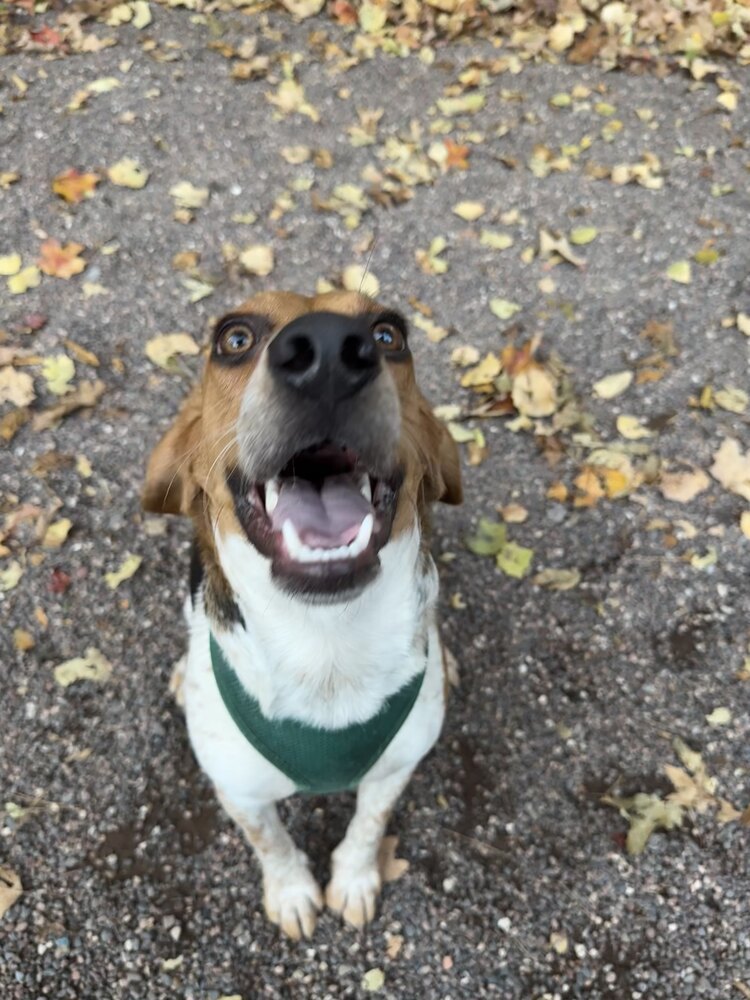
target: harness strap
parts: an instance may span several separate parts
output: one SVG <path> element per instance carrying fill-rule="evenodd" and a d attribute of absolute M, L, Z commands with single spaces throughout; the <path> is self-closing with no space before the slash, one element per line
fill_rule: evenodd
<path fill-rule="evenodd" d="M 417 674 L 398 691 L 389 697 L 375 716 L 364 722 L 333 730 L 324 729 L 292 719 L 269 719 L 262 712 L 256 699 L 247 692 L 212 633 L 210 639 L 211 663 L 219 691 L 226 707 L 238 728 L 255 749 L 294 782 L 298 790 L 310 794 L 321 794 L 355 788 L 361 779 L 380 757 L 400 729 L 415 704 L 425 675 L 424 671 Z"/>

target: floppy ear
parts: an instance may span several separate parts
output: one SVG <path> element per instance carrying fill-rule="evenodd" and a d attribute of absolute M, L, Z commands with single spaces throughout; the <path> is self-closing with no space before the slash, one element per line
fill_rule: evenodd
<path fill-rule="evenodd" d="M 193 472 L 193 463 L 196 447 L 200 440 L 200 426 L 202 407 L 202 389 L 199 383 L 190 391 L 173 423 L 153 450 L 148 463 L 141 502 L 146 511 L 157 513 L 187 514 L 198 489 Z"/>
<path fill-rule="evenodd" d="M 435 417 L 428 403 L 423 399 L 420 404 L 423 425 L 425 432 L 425 454 L 427 465 L 424 480 L 425 499 L 429 502 L 438 501 L 453 505 L 461 505 L 463 498 L 459 452 L 456 444 L 445 425 Z"/>

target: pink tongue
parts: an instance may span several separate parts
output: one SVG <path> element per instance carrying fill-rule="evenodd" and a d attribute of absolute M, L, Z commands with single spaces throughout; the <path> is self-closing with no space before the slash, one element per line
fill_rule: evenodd
<path fill-rule="evenodd" d="M 302 479 L 288 479 L 282 480 L 277 504 L 271 516 L 274 531 L 281 531 L 284 523 L 287 519 L 292 522 L 300 539 L 308 546 L 333 548 L 348 544 L 355 538 L 365 517 L 373 508 L 360 491 L 352 476 L 344 474 L 325 478 L 320 491 L 309 481 Z"/>

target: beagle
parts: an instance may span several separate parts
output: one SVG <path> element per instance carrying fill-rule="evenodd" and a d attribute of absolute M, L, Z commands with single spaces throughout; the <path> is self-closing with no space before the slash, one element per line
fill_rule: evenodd
<path fill-rule="evenodd" d="M 262 867 L 265 913 L 293 939 L 312 934 L 323 902 L 358 928 L 373 918 L 380 886 L 378 852 L 389 814 L 415 767 L 438 739 L 444 712 L 443 656 L 436 622 L 437 572 L 428 548 L 428 507 L 432 501 L 462 502 L 458 449 L 417 387 L 404 318 L 359 293 L 335 292 L 313 297 L 261 292 L 217 323 L 204 373 L 149 459 L 143 498 L 145 510 L 190 516 L 195 537 L 188 602 L 189 649 L 180 666 L 179 685 L 191 743 L 222 804 L 250 842 Z M 324 793 L 356 788 L 357 807 L 345 836 L 333 854 L 331 876 L 324 898 L 303 854 L 280 823 L 275 802 L 294 793 Z"/>

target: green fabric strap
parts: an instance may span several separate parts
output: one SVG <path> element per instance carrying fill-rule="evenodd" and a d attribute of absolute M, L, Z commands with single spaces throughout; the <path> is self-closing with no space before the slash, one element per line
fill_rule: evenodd
<path fill-rule="evenodd" d="M 388 698 L 378 713 L 369 720 L 339 729 L 328 730 L 305 724 L 293 719 L 269 719 L 264 716 L 256 699 L 249 694 L 228 662 L 215 638 L 210 635 L 210 648 L 212 667 L 220 694 L 232 718 L 242 733 L 255 749 L 293 781 L 300 792 L 319 794 L 352 789 L 380 757 L 404 723 L 418 696 L 424 677 L 423 670 L 397 692 Z"/>

